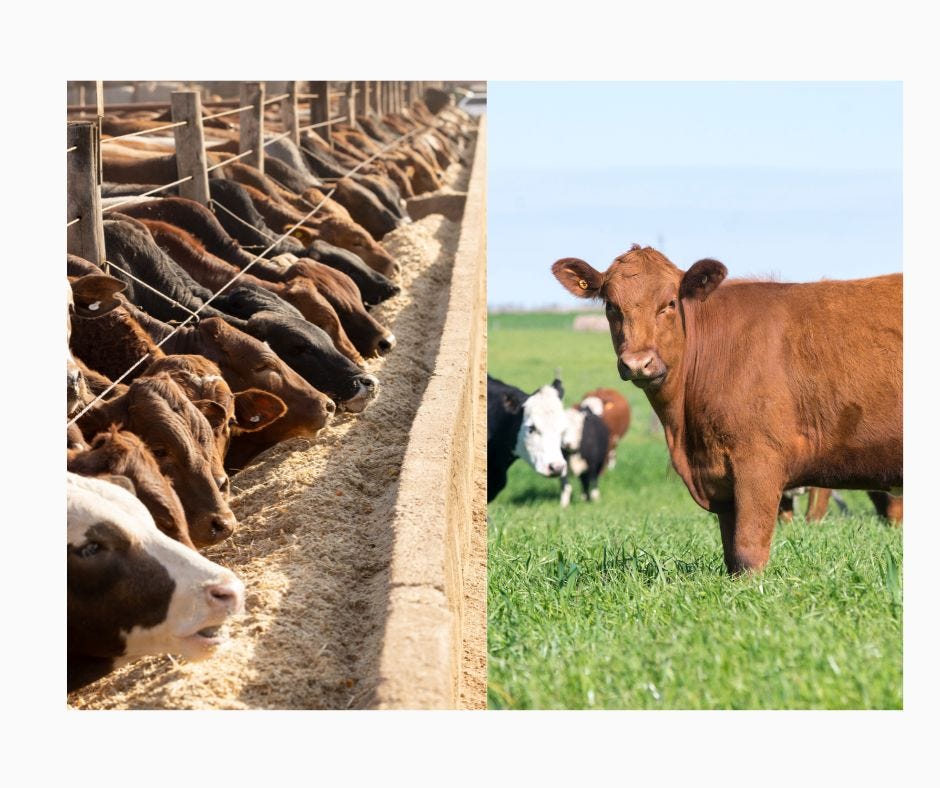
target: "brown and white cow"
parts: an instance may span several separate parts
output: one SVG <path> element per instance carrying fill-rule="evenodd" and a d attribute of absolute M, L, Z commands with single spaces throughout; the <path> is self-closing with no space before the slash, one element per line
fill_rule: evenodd
<path fill-rule="evenodd" d="M 68 608 L 67 636 L 68 692 L 86 685 L 125 663 L 142 656 L 171 653 L 196 661 L 209 656 L 226 640 L 220 628 L 244 608 L 244 585 L 234 574 L 160 532 L 144 505 L 122 487 L 103 480 L 67 473 Z"/>
<path fill-rule="evenodd" d="M 804 284 L 725 279 L 728 269 L 718 261 L 703 258 L 684 273 L 656 250 L 635 245 L 602 273 L 575 257 L 558 260 L 551 268 L 561 284 L 575 296 L 604 300 L 620 376 L 643 389 L 663 425 L 672 462 L 697 504 L 718 515 L 727 569 L 732 573 L 763 568 L 768 561 L 779 501 L 785 488 L 805 485 L 890 491 L 902 485 L 902 274 L 849 281 L 824 281 Z"/>

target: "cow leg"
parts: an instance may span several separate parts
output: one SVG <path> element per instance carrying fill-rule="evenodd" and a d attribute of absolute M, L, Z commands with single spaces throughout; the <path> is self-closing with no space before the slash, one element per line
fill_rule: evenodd
<path fill-rule="evenodd" d="M 831 494 L 831 490 L 827 488 L 810 487 L 809 492 L 806 517 L 807 521 L 814 522 L 821 521 L 827 512 L 829 501 Z"/>
<path fill-rule="evenodd" d="M 616 449 L 612 448 L 609 452 L 608 456 L 607 469 L 609 470 L 613 470 L 616 464 Z"/>
<path fill-rule="evenodd" d="M 719 515 L 726 566 L 730 574 L 735 575 L 748 571 L 757 571 L 763 568 L 769 559 L 771 543 L 776 524 L 776 519 L 783 485 L 773 486 L 762 480 L 761 484 L 736 484 L 733 510 L 719 511 Z"/>
<path fill-rule="evenodd" d="M 598 476 L 591 476 L 589 479 L 589 499 L 593 502 L 597 502 L 600 498 L 599 485 L 598 487 L 599 480 Z"/>
<path fill-rule="evenodd" d="M 783 522 L 792 522 L 793 519 L 794 503 L 795 496 L 791 494 L 786 494 L 781 498 L 778 509 L 778 518 Z"/>
<path fill-rule="evenodd" d="M 903 498 L 899 496 L 892 496 L 885 492 L 879 491 L 869 491 L 868 495 L 875 507 L 877 514 L 882 518 L 886 519 L 894 526 L 900 525 L 903 513 Z"/>
<path fill-rule="evenodd" d="M 582 488 L 582 500 L 586 501 L 590 501 L 590 477 L 588 472 L 581 473 L 580 480 Z"/>
<path fill-rule="evenodd" d="M 572 491 L 572 487 L 568 473 L 565 471 L 560 478 L 561 484 L 561 489 L 560 504 L 562 508 L 567 508 L 570 503 Z"/>

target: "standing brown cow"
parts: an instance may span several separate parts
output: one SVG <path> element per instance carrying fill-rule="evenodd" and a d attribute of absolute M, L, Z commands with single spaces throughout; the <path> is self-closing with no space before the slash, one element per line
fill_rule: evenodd
<path fill-rule="evenodd" d="M 697 504 L 718 515 L 726 565 L 731 573 L 762 568 L 768 561 L 779 501 L 784 488 L 806 485 L 886 491 L 902 485 L 902 275 L 897 274 L 852 281 L 825 281 L 803 284 L 737 280 L 721 285 L 728 271 L 718 260 L 702 259 L 684 273 L 656 250 L 635 245 L 602 273 L 574 257 L 556 261 L 551 270 L 562 285 L 577 297 L 604 299 L 620 376 L 643 389 L 663 425 L 672 462 Z"/>

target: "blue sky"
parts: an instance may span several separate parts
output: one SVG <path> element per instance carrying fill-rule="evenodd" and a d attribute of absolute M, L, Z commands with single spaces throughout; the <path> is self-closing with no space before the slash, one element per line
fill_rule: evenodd
<path fill-rule="evenodd" d="M 682 269 L 705 256 L 723 260 L 732 275 L 772 275 L 786 282 L 864 276 L 901 270 L 902 226 L 902 94 L 899 82 L 710 83 L 546 82 L 495 82 L 488 83 L 488 300 L 491 306 L 577 305 L 554 281 L 548 268 L 556 258 L 579 256 L 601 269 L 634 242 L 658 247 Z"/>

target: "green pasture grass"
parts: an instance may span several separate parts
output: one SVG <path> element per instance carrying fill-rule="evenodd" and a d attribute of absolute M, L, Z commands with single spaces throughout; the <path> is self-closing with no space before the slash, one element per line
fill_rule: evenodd
<path fill-rule="evenodd" d="M 608 335 L 571 332 L 571 315 L 492 315 L 489 322 L 489 369 L 493 375 L 529 391 L 551 380 L 553 367 L 561 367 L 568 405 L 596 386 L 609 386 L 625 393 L 633 409 L 633 426 L 618 450 L 617 466 L 600 480 L 601 501 L 581 502 L 577 483 L 571 507 L 564 511 L 558 506 L 559 480 L 541 477 L 520 461 L 511 468 L 507 487 L 489 507 L 488 616 L 489 708 L 766 709 L 790 708 L 889 709 L 902 707 L 901 532 L 878 521 L 864 492 L 843 492 L 851 512 L 843 516 L 833 502 L 823 523 L 804 522 L 805 497 L 792 524 L 778 525 L 769 566 L 762 574 L 731 580 L 725 573 L 716 518 L 697 507 L 670 466 L 666 447 L 643 392 L 618 379 Z"/>

